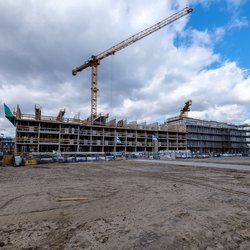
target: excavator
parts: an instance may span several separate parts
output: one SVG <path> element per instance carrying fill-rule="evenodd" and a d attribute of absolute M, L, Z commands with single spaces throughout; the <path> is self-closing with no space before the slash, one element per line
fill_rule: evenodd
<path fill-rule="evenodd" d="M 147 28 L 142 31 L 137 33 L 130 37 L 115 45 L 101 53 L 97 55 L 93 55 L 83 64 L 78 67 L 75 67 L 72 71 L 72 75 L 76 75 L 83 70 L 91 66 L 92 73 L 91 71 L 91 113 L 90 120 L 92 124 L 101 117 L 97 115 L 97 104 L 98 82 L 98 66 L 100 65 L 100 61 L 105 58 L 112 55 L 130 45 L 145 37 L 162 28 L 169 24 L 190 13 L 194 10 L 189 7 L 187 7 L 175 13 L 161 21 Z"/>

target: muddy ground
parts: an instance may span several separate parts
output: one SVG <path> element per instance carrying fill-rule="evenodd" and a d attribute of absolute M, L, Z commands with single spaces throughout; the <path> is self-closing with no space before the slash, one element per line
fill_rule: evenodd
<path fill-rule="evenodd" d="M 250 249 L 250 171 L 231 170 L 180 166 L 151 162 L 126 161 L 124 161 L 41 165 L 33 167 L 24 167 L 16 168 L 10 167 L 0 168 L 0 249 L 132 249 L 246 249 Z"/>

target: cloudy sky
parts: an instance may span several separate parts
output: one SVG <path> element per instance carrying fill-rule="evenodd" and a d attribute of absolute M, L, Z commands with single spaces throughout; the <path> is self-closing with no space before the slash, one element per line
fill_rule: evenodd
<path fill-rule="evenodd" d="M 35 0 L 0 0 L 0 127 L 6 135 L 14 135 L 14 128 L 4 116 L 3 103 L 7 104 L 13 111 L 18 103 L 23 113 L 34 113 L 34 104 L 40 104 L 44 115 L 56 116 L 59 110 L 65 108 L 67 117 L 72 117 L 79 113 L 83 120 L 90 115 L 90 69 L 86 69 L 76 76 L 72 76 L 71 72 L 73 68 L 82 64 L 92 55 L 96 55 L 119 42 L 165 18 L 187 6 L 194 8 L 193 12 L 117 53 L 101 61 L 99 68 L 99 81 L 98 112 L 109 113 L 111 118 L 154 122 L 162 122 L 167 118 L 178 115 L 181 108 L 188 99 L 192 99 L 193 103 L 189 116 L 202 119 L 222 121 L 239 124 L 250 120 L 250 60 L 249 39 L 250 35 L 249 24 L 250 3 L 246 0 L 128 0 Z"/>

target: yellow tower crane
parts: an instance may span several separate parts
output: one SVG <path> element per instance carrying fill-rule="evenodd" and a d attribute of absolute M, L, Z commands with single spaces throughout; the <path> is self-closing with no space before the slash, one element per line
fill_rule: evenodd
<path fill-rule="evenodd" d="M 187 101 L 187 103 L 186 101 L 184 106 L 180 111 L 180 115 L 178 116 L 183 117 L 187 117 L 188 115 L 189 110 L 190 112 L 190 107 L 192 104 L 192 100 L 191 99 Z"/>
<path fill-rule="evenodd" d="M 180 18 L 192 12 L 193 8 L 187 7 L 161 21 L 148 28 L 143 30 L 115 45 L 101 53 L 97 55 L 92 55 L 90 59 L 83 64 L 77 67 L 72 70 L 72 75 L 77 75 L 77 73 L 89 67 L 92 69 L 91 76 L 91 122 L 93 123 L 97 116 L 97 104 L 98 82 L 98 66 L 101 60 L 111 55 L 113 55 L 117 52 L 143 38 L 158 30 Z"/>

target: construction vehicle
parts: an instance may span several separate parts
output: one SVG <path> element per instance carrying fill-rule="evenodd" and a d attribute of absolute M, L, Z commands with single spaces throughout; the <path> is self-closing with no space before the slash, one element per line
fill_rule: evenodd
<path fill-rule="evenodd" d="M 191 99 L 187 101 L 184 106 L 180 111 L 180 115 L 178 116 L 183 117 L 187 117 L 188 115 L 189 110 L 190 112 L 190 107 L 192 104 L 192 100 Z"/>
<path fill-rule="evenodd" d="M 194 10 L 188 6 L 172 15 L 161 21 L 148 28 L 143 30 L 115 45 L 101 53 L 97 55 L 93 55 L 83 64 L 77 67 L 72 70 L 72 75 L 77 75 L 77 73 L 91 66 L 92 71 L 91 76 L 91 114 L 90 118 L 92 125 L 97 118 L 98 120 L 97 109 L 97 104 L 98 82 L 98 65 L 100 65 L 100 61 L 108 56 L 113 55 L 117 52 L 128 46 L 145 37 L 162 28 L 167 25 L 188 14 Z"/>

